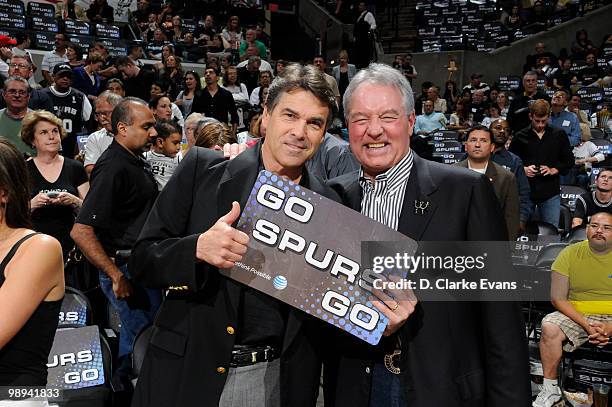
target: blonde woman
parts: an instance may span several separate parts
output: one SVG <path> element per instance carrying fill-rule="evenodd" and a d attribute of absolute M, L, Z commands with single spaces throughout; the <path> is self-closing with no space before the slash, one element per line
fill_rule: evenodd
<path fill-rule="evenodd" d="M 26 163 L 30 175 L 31 205 L 32 219 L 35 230 L 53 236 L 59 240 L 65 255 L 75 245 L 70 237 L 70 231 L 73 225 L 76 213 L 80 207 L 89 189 L 88 177 L 81 163 L 75 160 L 63 156 L 59 154 L 61 142 L 65 135 L 61 120 L 51 113 L 43 110 L 36 110 L 28 113 L 23 119 L 21 137 L 24 142 L 36 150 L 37 155 Z"/>

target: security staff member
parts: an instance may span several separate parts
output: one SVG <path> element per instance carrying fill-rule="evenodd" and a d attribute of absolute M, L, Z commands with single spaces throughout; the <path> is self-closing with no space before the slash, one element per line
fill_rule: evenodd
<path fill-rule="evenodd" d="M 114 308 L 118 311 L 121 322 L 119 357 L 122 361 L 116 373 L 121 377 L 126 376 L 130 366 L 129 354 L 136 336 L 143 328 L 151 323 L 161 301 L 161 292 L 157 290 L 146 290 L 131 283 L 126 256 L 117 256 L 118 252 L 130 252 L 158 193 L 157 185 L 148 165 L 140 154 L 151 145 L 156 134 L 154 118 L 146 103 L 138 98 L 127 97 L 114 108 L 111 118 L 114 140 L 97 162 L 91 174 L 90 190 L 84 202 L 71 233 L 72 238 L 91 263 L 99 269 L 101 288 Z"/>

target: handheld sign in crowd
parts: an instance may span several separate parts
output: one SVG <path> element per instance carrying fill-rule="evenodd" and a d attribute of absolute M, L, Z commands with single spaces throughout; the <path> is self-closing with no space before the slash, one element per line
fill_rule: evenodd
<path fill-rule="evenodd" d="M 249 236 L 248 252 L 233 268 L 220 271 L 231 278 L 274 297 L 290 305 L 340 328 L 371 344 L 378 344 L 388 320 L 371 302 L 372 276 L 370 271 L 361 269 L 361 241 L 404 241 L 403 247 L 416 252 L 416 243 L 405 236 L 346 207 L 267 171 L 261 171 L 238 223 L 237 228 Z"/>
<path fill-rule="evenodd" d="M 48 366 L 47 387 L 67 390 L 95 386 L 105 383 L 105 377 L 99 331 L 97 326 L 87 326 L 79 328 L 66 328 L 57 330 L 52 348 L 48 357 Z"/>

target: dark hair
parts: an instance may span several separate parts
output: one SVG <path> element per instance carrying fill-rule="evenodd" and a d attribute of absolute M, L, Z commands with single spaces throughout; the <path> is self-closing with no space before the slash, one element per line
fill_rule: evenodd
<path fill-rule="evenodd" d="M 131 58 L 127 56 L 118 56 L 115 61 L 115 65 L 116 67 L 120 67 L 130 65 L 135 65 Z"/>
<path fill-rule="evenodd" d="M 161 96 L 156 98 L 152 98 L 149 103 L 148 106 L 150 109 L 156 109 L 158 105 L 160 100 L 163 98 L 167 98 L 171 101 L 169 97 L 166 95 L 161 95 Z"/>
<path fill-rule="evenodd" d="M 31 228 L 30 207 L 30 187 L 29 174 L 25 164 L 24 158 L 20 152 L 16 149 L 12 143 L 0 137 L 0 188 L 6 195 L 6 203 L 1 204 L 5 209 L 5 223 L 12 228 Z"/>
<path fill-rule="evenodd" d="M 139 48 L 144 48 L 144 46 L 143 44 L 139 42 L 136 42 L 129 45 L 128 50 L 128 54 L 130 54 L 134 49 Z"/>
<path fill-rule="evenodd" d="M 482 131 L 486 132 L 489 136 L 490 138 L 490 142 L 493 143 L 494 139 L 492 131 L 487 127 L 479 124 L 469 128 L 466 132 L 465 138 L 466 142 L 472 132 L 477 131 Z"/>
<path fill-rule="evenodd" d="M 299 89 L 307 91 L 311 93 L 323 104 L 329 108 L 329 113 L 326 125 L 330 124 L 338 108 L 335 95 L 325 79 L 322 72 L 316 67 L 311 65 L 307 66 L 303 66 L 299 64 L 292 64 L 287 66 L 283 75 L 276 78 L 270 85 L 268 97 L 265 104 L 269 112 L 273 111 L 283 94 L 295 90 Z"/>
<path fill-rule="evenodd" d="M 260 104 L 264 102 L 263 98 L 264 94 L 264 91 L 267 89 L 269 89 L 269 86 L 261 86 L 259 89 L 258 97 L 259 97 Z"/>
<path fill-rule="evenodd" d="M 198 92 L 202 90 L 201 81 L 200 75 L 195 71 L 191 70 L 193 71 L 188 71 L 184 73 L 183 78 L 183 86 L 186 92 L 187 90 L 187 86 L 185 82 L 185 79 L 187 75 L 191 75 L 195 78 L 196 84 L 195 92 Z"/>
<path fill-rule="evenodd" d="M 157 134 L 156 138 L 160 138 L 164 140 L 172 135 L 177 133 L 182 135 L 182 128 L 175 122 L 171 120 L 158 120 L 155 126 L 155 131 L 156 129 Z"/>
<path fill-rule="evenodd" d="M 66 49 L 70 48 L 74 50 L 78 58 L 82 58 L 83 53 L 82 51 L 82 47 L 76 43 L 70 42 L 66 45 Z"/>
<path fill-rule="evenodd" d="M 167 80 L 163 79 L 164 78 L 156 80 L 151 84 L 160 88 L 164 94 L 168 92 L 170 85 L 170 83 Z"/>
<path fill-rule="evenodd" d="M 601 167 L 595 179 L 598 179 L 600 175 L 604 172 L 612 172 L 612 167 Z"/>
<path fill-rule="evenodd" d="M 111 117 L 111 121 L 113 134 L 118 134 L 118 123 L 122 122 L 128 125 L 133 125 L 133 118 L 131 114 L 131 104 L 139 104 L 145 107 L 148 107 L 147 103 L 141 99 L 136 97 L 126 97 L 113 109 Z"/>

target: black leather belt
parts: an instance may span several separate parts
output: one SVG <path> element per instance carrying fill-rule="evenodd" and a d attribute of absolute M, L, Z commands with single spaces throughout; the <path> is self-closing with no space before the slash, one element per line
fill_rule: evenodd
<path fill-rule="evenodd" d="M 232 358 L 230 363 L 230 367 L 238 367 L 247 366 L 262 362 L 268 362 L 273 360 L 278 357 L 278 352 L 277 348 L 270 346 L 253 346 L 251 347 L 236 347 L 232 352 Z"/>

